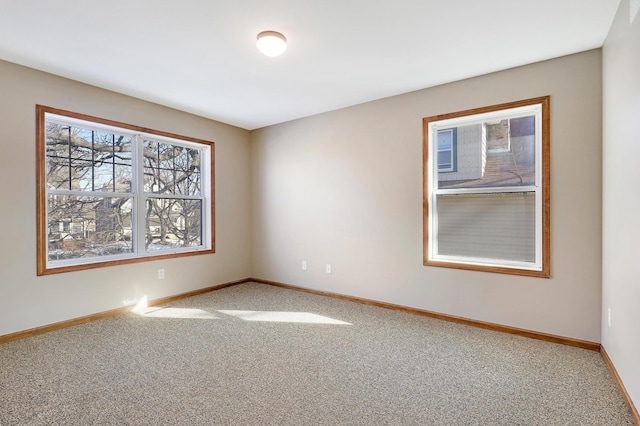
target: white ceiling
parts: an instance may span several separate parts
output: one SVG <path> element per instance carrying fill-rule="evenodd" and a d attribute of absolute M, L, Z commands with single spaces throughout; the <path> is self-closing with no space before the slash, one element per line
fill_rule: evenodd
<path fill-rule="evenodd" d="M 27 66 L 248 129 L 253 129 L 347 106 L 603 46 L 620 0 L 225 0 L 0 0 L 0 59 Z M 288 50 L 279 58 L 266 58 L 255 49 L 255 36 L 266 29 L 284 33 L 289 42 Z"/>

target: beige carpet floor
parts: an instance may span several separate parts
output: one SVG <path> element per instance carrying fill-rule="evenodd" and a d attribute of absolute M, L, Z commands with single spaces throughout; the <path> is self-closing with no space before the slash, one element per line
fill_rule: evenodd
<path fill-rule="evenodd" d="M 260 284 L 248 283 L 147 309 L 0 345 L 0 425 L 461 425 L 633 425 L 632 418 L 600 354 L 595 352 L 431 319 L 365 305 Z"/>

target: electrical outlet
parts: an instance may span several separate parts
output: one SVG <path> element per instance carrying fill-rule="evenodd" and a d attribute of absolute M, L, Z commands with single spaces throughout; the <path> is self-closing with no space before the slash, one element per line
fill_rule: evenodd
<path fill-rule="evenodd" d="M 326 272 L 327 274 L 331 274 L 332 272 L 331 264 L 326 264 Z"/>
<path fill-rule="evenodd" d="M 307 261 L 302 261 L 302 270 L 306 271 L 307 269 Z"/>
<path fill-rule="evenodd" d="M 163 269 L 158 269 L 158 279 L 164 279 L 165 277 L 165 270 Z"/>
<path fill-rule="evenodd" d="M 607 318 L 608 326 L 611 327 L 611 308 L 608 308 L 607 314 Z"/>

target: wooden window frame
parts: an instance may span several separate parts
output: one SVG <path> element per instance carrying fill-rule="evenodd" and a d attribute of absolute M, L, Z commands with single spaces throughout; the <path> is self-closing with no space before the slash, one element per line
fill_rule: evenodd
<path fill-rule="evenodd" d="M 215 253 L 215 143 L 210 141 L 188 137 L 88 115 L 36 104 L 36 204 L 37 256 L 37 275 L 39 276 L 120 265 Z M 130 257 L 111 260 L 95 257 L 95 261 L 83 259 L 77 264 L 61 266 L 52 266 L 48 264 L 47 209 L 46 140 L 46 114 L 65 117 L 71 120 L 79 120 L 90 123 L 122 129 L 139 134 L 194 144 L 203 145 L 209 152 L 208 172 L 209 179 L 208 190 L 203 196 L 204 201 L 209 205 L 202 206 L 210 213 L 204 217 L 208 224 L 201 223 L 207 230 L 202 229 L 203 245 L 190 250 L 182 248 L 177 251 L 165 252 L 158 254 L 154 252 L 133 252 Z"/>
<path fill-rule="evenodd" d="M 428 266 L 443 267 L 468 270 L 547 278 L 551 277 L 550 266 L 550 95 L 529 99 L 483 107 L 423 118 L 423 265 Z M 431 198 L 434 194 L 430 186 L 430 149 L 429 142 L 431 125 L 441 121 L 477 115 L 533 105 L 541 105 L 541 152 L 539 176 L 540 180 L 540 193 L 542 205 L 539 222 L 542 229 L 539 239 L 541 247 L 539 268 L 533 269 L 500 265 L 498 261 L 493 264 L 484 264 L 462 261 L 450 261 L 434 260 L 431 255 L 430 250 L 431 245 L 429 231 L 432 219 L 429 214 Z M 437 169 L 437 147 L 436 150 L 436 160 L 434 164 Z"/>

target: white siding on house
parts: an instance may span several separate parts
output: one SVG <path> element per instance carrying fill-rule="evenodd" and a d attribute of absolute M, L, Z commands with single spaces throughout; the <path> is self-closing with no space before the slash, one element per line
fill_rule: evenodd
<path fill-rule="evenodd" d="M 454 164 L 457 163 L 456 171 L 450 172 L 442 172 L 438 174 L 438 179 L 442 181 L 463 180 L 478 179 L 482 177 L 484 172 L 486 161 L 486 133 L 482 124 L 477 124 L 473 125 L 463 126 L 457 128 L 457 148 L 455 156 Z"/>

